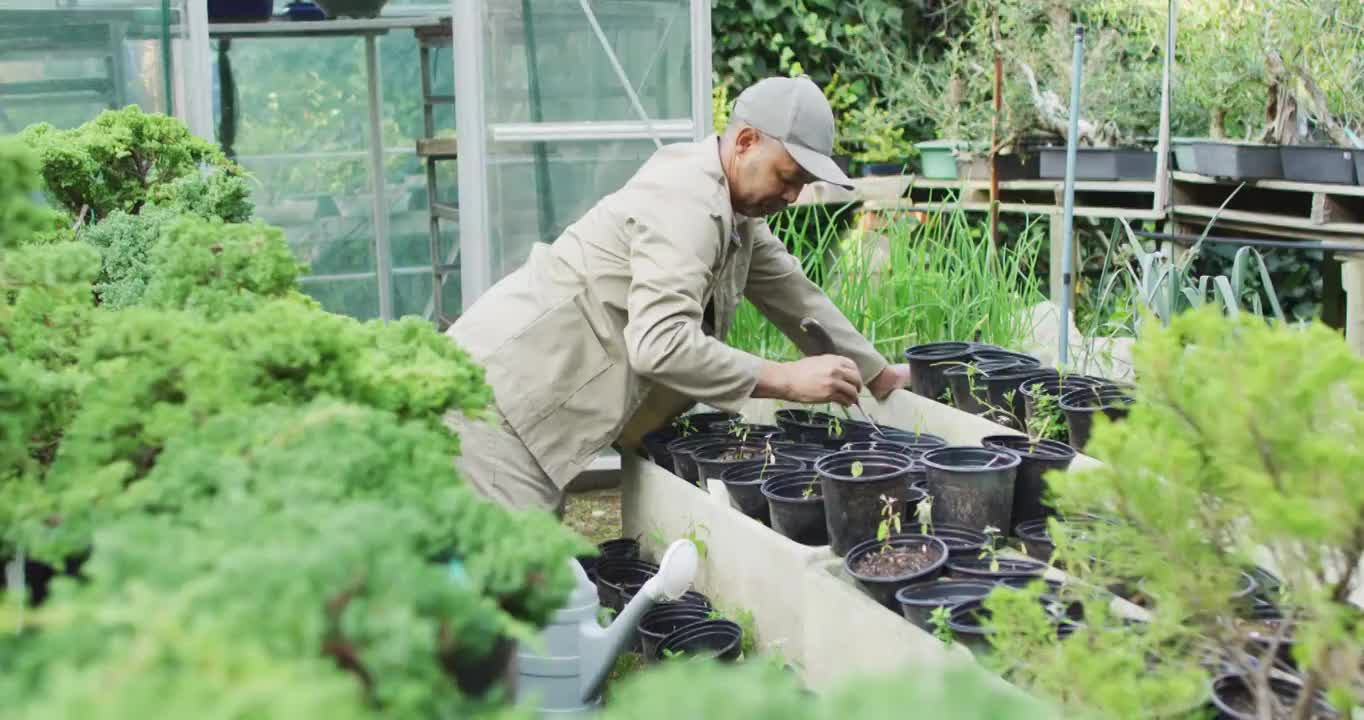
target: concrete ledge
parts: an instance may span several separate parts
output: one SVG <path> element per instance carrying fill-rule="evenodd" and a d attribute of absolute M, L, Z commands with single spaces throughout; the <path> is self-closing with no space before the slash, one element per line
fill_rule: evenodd
<path fill-rule="evenodd" d="M 656 556 L 663 548 L 659 541 L 694 536 L 708 545 L 695 582 L 696 588 L 726 607 L 752 610 L 761 647 L 780 651 L 798 669 L 809 686 L 817 690 L 837 683 L 851 674 L 892 669 L 936 670 L 960 663 L 974 663 L 974 657 L 961 646 L 946 646 L 899 615 L 873 601 L 843 572 L 841 560 L 827 547 L 801 546 L 731 507 L 720 483 L 711 483 L 711 493 L 691 485 L 642 458 L 622 457 L 622 517 L 625 536 L 638 537 L 648 553 Z M 881 404 L 866 396 L 861 404 L 878 422 L 903 429 L 935 433 L 955 444 L 976 444 L 987 435 L 1012 432 L 1008 428 L 902 390 Z M 774 412 L 787 404 L 754 400 L 745 407 L 744 415 L 754 422 L 771 422 Z M 1098 465 L 1096 460 L 1080 454 L 1071 467 Z M 853 409 L 852 418 L 864 419 Z"/>

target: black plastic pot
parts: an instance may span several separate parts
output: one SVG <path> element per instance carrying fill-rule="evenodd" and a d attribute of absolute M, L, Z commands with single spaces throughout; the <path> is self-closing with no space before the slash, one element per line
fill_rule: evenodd
<path fill-rule="evenodd" d="M 986 546 L 990 538 L 983 532 L 962 526 L 948 523 L 939 523 L 935 521 L 927 534 L 937 537 L 947 545 L 950 558 L 976 558 Z"/>
<path fill-rule="evenodd" d="M 833 453 L 817 461 L 814 467 L 822 483 L 830 546 L 835 555 L 843 558 L 853 546 L 875 537 L 880 520 L 883 503 L 880 498 L 886 495 L 895 509 L 903 514 L 909 487 L 909 464 L 903 456 L 885 453 L 848 451 Z M 862 464 L 862 473 L 857 478 L 850 471 L 855 462 Z"/>
<path fill-rule="evenodd" d="M 1017 455 L 1007 449 L 966 446 L 947 446 L 924 453 L 921 460 L 927 470 L 925 483 L 932 498 L 932 515 L 934 523 L 959 524 L 975 530 L 991 526 L 1003 531 L 1012 527 L 1012 506 L 1017 469 L 1021 462 Z"/>
<path fill-rule="evenodd" d="M 1010 359 L 999 359 L 986 361 L 974 361 L 961 365 L 954 365 L 943 372 L 947 380 L 953 405 L 960 410 L 981 416 L 991 408 L 986 379 L 992 372 L 999 372 L 1021 367 L 1019 361 Z"/>
<path fill-rule="evenodd" d="M 1066 469 L 1077 454 L 1074 448 L 1060 442 L 1049 440 L 1032 441 L 1029 437 L 1013 435 L 991 435 L 982 439 L 982 446 L 1006 448 L 1018 455 L 1021 461 L 1016 473 L 1011 517 L 1014 526 L 1044 517 L 1052 512 L 1042 503 L 1045 496 L 1044 473 Z"/>
<path fill-rule="evenodd" d="M 685 414 L 674 419 L 673 424 L 681 434 L 684 423 L 690 425 L 692 435 L 709 432 L 725 433 L 729 425 L 742 420 L 742 416 L 738 413 L 719 411 L 713 412 L 697 412 Z"/>
<path fill-rule="evenodd" d="M 784 408 L 776 411 L 774 415 L 776 424 L 784 431 L 790 441 L 802 444 L 815 444 L 828 446 L 831 441 L 836 441 L 840 444 L 845 441 L 843 434 L 831 432 L 830 421 L 837 419 L 832 415 L 819 411 Z M 837 424 L 842 425 L 844 421 L 839 420 Z"/>
<path fill-rule="evenodd" d="M 1059 399 L 1059 405 L 1066 418 L 1070 446 L 1083 453 L 1088 443 L 1092 428 L 1094 415 L 1101 412 L 1111 420 L 1119 420 L 1126 416 L 1134 400 L 1130 393 L 1125 389 L 1114 386 L 1101 386 L 1089 388 L 1078 388 L 1064 393 Z"/>
<path fill-rule="evenodd" d="M 798 471 L 805 470 L 810 476 L 814 475 L 800 463 L 779 461 L 770 464 L 765 460 L 751 460 L 729 465 L 718 477 L 724 483 L 729 499 L 730 505 L 740 512 L 765 524 L 770 524 L 769 505 L 762 491 L 763 483 L 769 478 L 784 471 Z"/>
<path fill-rule="evenodd" d="M 864 163 L 861 168 L 861 176 L 898 176 L 907 174 L 910 161 L 907 159 L 900 162 L 872 162 Z"/>
<path fill-rule="evenodd" d="M 843 435 L 838 440 L 830 436 L 823 444 L 831 449 L 838 450 L 845 444 L 851 442 L 867 442 L 877 439 L 877 427 L 871 423 L 852 419 L 840 419 L 840 426 Z"/>
<path fill-rule="evenodd" d="M 1291 181 L 1312 183 L 1352 185 L 1356 183 L 1355 163 L 1350 149 L 1332 146 L 1304 146 L 1284 145 L 1279 147 L 1284 178 Z"/>
<path fill-rule="evenodd" d="M 790 463 L 800 463 L 809 468 L 813 468 L 815 461 L 835 451 L 822 445 L 800 444 L 774 446 L 774 453 L 779 461 L 784 461 Z"/>
<path fill-rule="evenodd" d="M 498 637 L 491 651 L 486 655 L 475 658 L 456 654 L 448 659 L 449 667 L 453 672 L 456 684 L 464 695 L 476 698 L 482 696 L 495 686 L 506 688 L 514 686 L 516 675 L 513 665 L 516 657 L 517 641 L 510 637 L 503 635 Z"/>
<path fill-rule="evenodd" d="M 713 609 L 713 605 L 707 596 L 698 592 L 690 590 L 677 600 L 657 603 L 652 609 L 667 607 L 675 607 L 684 605 L 704 608 L 708 610 Z M 622 594 L 622 607 L 628 604 L 642 587 L 643 583 L 629 585 Z"/>
<path fill-rule="evenodd" d="M 911 460 L 916 454 L 908 445 L 886 440 L 870 440 L 872 441 L 849 442 L 840 447 L 838 451 L 860 451 L 883 452 L 901 455 Z"/>
<path fill-rule="evenodd" d="M 711 608 L 696 605 L 680 604 L 666 604 L 653 607 L 643 615 L 637 627 L 642 657 L 652 660 L 657 657 L 658 646 L 664 638 L 682 628 L 710 619 Z"/>
<path fill-rule="evenodd" d="M 674 468 L 674 473 L 691 484 L 701 487 L 700 472 L 694 457 L 695 452 L 708 446 L 727 445 L 733 444 L 732 439 L 727 436 L 719 434 L 699 434 L 675 440 L 668 445 L 668 451 L 671 455 Z"/>
<path fill-rule="evenodd" d="M 929 450 L 948 445 L 947 440 L 939 436 L 928 433 L 915 433 L 885 426 L 881 426 L 879 432 L 875 435 L 874 440 L 882 440 L 894 443 L 908 448 L 912 456 L 918 457 Z"/>
<path fill-rule="evenodd" d="M 1030 378 L 1020 381 L 1018 394 L 1024 399 L 1024 419 L 1025 427 L 1038 424 L 1038 400 L 1041 395 L 1050 396 L 1058 420 L 1064 427 L 1065 423 L 1064 415 L 1058 405 L 1060 396 L 1072 390 L 1093 387 L 1102 384 L 1102 382 L 1084 375 L 1068 375 L 1043 378 Z M 1060 439 L 1064 441 L 1069 440 L 1068 431 L 1063 431 L 1065 437 Z"/>
<path fill-rule="evenodd" d="M 829 543 L 822 484 L 814 470 L 806 469 L 795 471 L 788 471 L 773 475 L 763 482 L 760 490 L 768 503 L 771 528 L 780 534 L 800 544 L 811 546 L 823 546 Z"/>
<path fill-rule="evenodd" d="M 935 580 L 927 582 L 919 582 L 900 588 L 896 593 L 895 600 L 899 605 L 903 616 L 913 624 L 929 632 L 934 631 L 929 618 L 938 607 L 950 608 L 964 602 L 983 599 L 994 589 L 995 583 L 979 580 Z"/>
<path fill-rule="evenodd" d="M 1356 180 L 1358 185 L 1364 186 L 1364 149 L 1354 149 L 1352 153 L 1355 166 L 1356 176 Z"/>
<path fill-rule="evenodd" d="M 655 648 L 654 657 L 657 660 L 667 659 L 669 653 L 706 656 L 723 661 L 732 661 L 738 658 L 742 651 L 742 629 L 732 621 L 721 619 L 710 619 L 687 625 L 665 636 Z"/>
<path fill-rule="evenodd" d="M 1212 702 L 1223 718 L 1230 720 L 1257 720 L 1258 716 L 1254 708 L 1254 695 L 1253 684 L 1246 676 L 1235 674 L 1225 674 L 1212 680 Z M 1283 677 L 1273 677 L 1269 679 L 1269 688 L 1286 706 L 1293 707 L 1303 689 L 1300 682 Z M 1314 700 L 1310 717 L 1314 720 L 1339 717 L 1338 713 L 1326 702 L 1325 698 L 1320 696 Z"/>
<path fill-rule="evenodd" d="M 876 601 L 891 609 L 897 607 L 896 594 L 901 588 L 914 583 L 936 579 L 940 574 L 948 559 L 947 547 L 939 538 L 921 534 L 897 534 L 882 541 L 874 539 L 861 543 L 850 549 L 844 558 L 844 569 Z M 877 576 L 861 573 L 854 568 L 867 556 L 882 552 L 886 546 L 893 548 L 921 548 L 932 557 L 927 566 L 900 575 L 890 576 Z"/>
<path fill-rule="evenodd" d="M 272 17 L 274 0 L 208 0 L 207 5 L 208 18 L 210 22 L 222 23 L 237 22 L 260 22 L 267 21 Z"/>
<path fill-rule="evenodd" d="M 1195 161 L 1199 173 L 1208 176 L 1235 179 L 1277 179 L 1283 176 L 1282 161 L 1278 146 L 1208 141 L 1192 143 Z"/>
<path fill-rule="evenodd" d="M 1058 378 L 1060 373 L 1052 368 L 1035 368 L 1018 366 L 991 372 L 984 378 L 990 405 L 1001 410 L 985 415 L 992 421 L 1013 429 L 1022 430 L 1027 416 L 1025 400 L 1020 388 L 1027 383 Z"/>
<path fill-rule="evenodd" d="M 765 441 L 776 442 L 787 441 L 785 433 L 781 428 L 775 425 L 738 422 L 730 420 L 725 420 L 711 423 L 707 427 L 708 432 L 722 433 L 741 442 L 755 442 L 760 443 Z"/>
<path fill-rule="evenodd" d="M 947 625 L 955 641 L 966 647 L 975 654 L 987 653 L 992 650 L 988 638 L 991 631 L 988 626 L 990 621 L 990 612 L 983 607 L 983 599 L 964 601 L 951 607 L 949 611 Z"/>
<path fill-rule="evenodd" d="M 1279 640 L 1276 654 L 1278 661 L 1292 668 L 1296 668 L 1296 662 L 1293 656 L 1295 636 L 1292 620 L 1285 620 L 1283 613 L 1276 607 L 1269 605 L 1259 605 L 1242 614 L 1243 619 L 1251 621 L 1277 621 L 1288 624 L 1287 630 Z M 1256 658 L 1273 646 L 1278 630 L 1267 628 L 1263 631 L 1251 630 L 1247 631 L 1247 647 Z"/>
<path fill-rule="evenodd" d="M 1076 180 L 1148 180 L 1154 177 L 1156 165 L 1156 153 L 1148 150 L 1115 148 L 1077 148 L 1075 174 Z M 1041 148 L 1040 155 L 1040 178 L 1064 178 L 1066 170 L 1066 148 Z"/>
<path fill-rule="evenodd" d="M 623 606 L 624 587 L 632 584 L 638 585 L 647 581 L 657 573 L 659 566 L 643 560 L 618 558 L 600 561 L 596 569 L 596 584 L 601 605 L 619 612 Z"/>
<path fill-rule="evenodd" d="M 28 607 L 38 607 L 44 604 L 49 596 L 51 583 L 56 578 L 60 576 L 82 578 L 81 570 L 90 557 L 92 551 L 86 550 L 67 557 L 60 568 L 45 562 L 25 558 L 23 565 L 24 583 L 27 594 Z M 0 570 L 6 570 L 13 561 L 12 557 L 0 559 Z M 4 589 L 3 581 L 0 581 L 0 590 Z"/>
<path fill-rule="evenodd" d="M 765 461 L 776 462 L 774 445 L 770 447 L 773 454 L 769 460 L 768 455 L 769 445 L 762 442 L 753 442 L 741 443 L 736 440 L 732 440 L 724 444 L 706 445 L 692 451 L 691 458 L 697 468 L 697 477 L 701 487 L 706 488 L 709 479 L 719 479 L 728 468 L 754 461 L 761 462 Z M 730 458 L 725 456 L 739 452 L 752 457 Z"/>
<path fill-rule="evenodd" d="M 959 579 L 972 579 L 990 581 L 996 581 L 1008 578 L 1041 578 L 1049 566 L 1044 562 L 1029 558 L 997 558 L 998 569 L 991 569 L 991 559 L 974 557 L 958 557 L 949 559 L 946 570 L 948 576 Z"/>
<path fill-rule="evenodd" d="M 678 439 L 679 435 L 675 429 L 670 426 L 662 429 L 649 432 L 644 435 L 641 440 L 644 449 L 650 460 L 663 469 L 669 472 L 675 472 L 672 455 L 668 448 L 669 444 Z"/>
<path fill-rule="evenodd" d="M 601 559 L 638 559 L 640 551 L 640 543 L 634 538 L 617 538 L 601 542 L 597 545 Z"/>
<path fill-rule="evenodd" d="M 1054 544 L 1049 535 L 1046 518 L 1038 518 L 1015 524 L 1014 535 L 1020 539 L 1028 556 L 1040 560 L 1049 560 L 1055 548 Z"/>
<path fill-rule="evenodd" d="M 970 354 L 971 358 L 978 363 L 985 363 L 1005 361 L 1011 361 L 1013 365 L 1020 367 L 1030 367 L 1035 368 L 1040 367 L 1040 360 L 1028 354 L 991 346 L 974 349 Z"/>
<path fill-rule="evenodd" d="M 943 402 L 947 391 L 947 380 L 943 373 L 953 363 L 965 360 L 973 349 L 973 345 L 963 342 L 940 342 L 918 345 L 905 350 L 905 356 L 911 370 L 910 387 L 912 392 L 936 401 Z"/>

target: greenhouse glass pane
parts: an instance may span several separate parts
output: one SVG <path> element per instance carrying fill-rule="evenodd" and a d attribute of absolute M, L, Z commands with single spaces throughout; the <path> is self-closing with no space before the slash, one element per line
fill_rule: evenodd
<path fill-rule="evenodd" d="M 332 280 L 304 280 L 301 284 L 301 290 L 318 301 L 326 311 L 355 317 L 360 320 L 376 319 L 379 315 L 377 282 L 372 276 L 367 278 Z"/>
<path fill-rule="evenodd" d="M 560 122 L 638 120 L 638 115 L 579 3 L 574 0 L 488 0 L 486 104 L 488 123 Z M 691 114 L 691 50 L 689 0 L 592 0 L 591 6 L 602 29 L 650 118 L 689 118 Z"/>
<path fill-rule="evenodd" d="M 490 146 L 489 187 L 493 276 L 499 279 L 523 263 L 535 241 L 551 242 L 570 224 L 576 221 L 602 197 L 620 188 L 657 149 L 651 140 L 627 140 L 618 141 L 542 143 L 519 146 L 508 144 Z M 534 145 L 544 147 L 543 173 L 538 168 Z"/>
<path fill-rule="evenodd" d="M 57 7 L 55 0 L 5 0 L 0 3 L 0 135 L 14 133 L 36 122 L 47 122 L 60 128 L 76 127 L 94 118 L 103 110 L 135 104 L 148 111 L 167 113 L 172 109 L 166 97 L 170 68 L 165 57 L 166 38 L 179 39 L 184 0 L 171 0 L 169 17 L 163 12 L 160 0 L 83 0 L 73 7 Z"/>

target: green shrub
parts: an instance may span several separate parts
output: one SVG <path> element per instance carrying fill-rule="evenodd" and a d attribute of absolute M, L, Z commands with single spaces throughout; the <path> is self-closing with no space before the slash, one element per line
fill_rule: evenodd
<path fill-rule="evenodd" d="M 134 105 L 118 110 L 106 110 L 89 122 L 74 129 L 60 130 L 45 122 L 28 127 L 20 136 L 39 153 L 42 175 L 48 194 L 74 217 L 87 210 L 97 222 L 117 210 L 135 214 L 152 199 L 173 208 L 196 208 L 225 219 L 239 220 L 249 216 L 241 168 L 227 159 L 216 145 L 195 136 L 177 119 L 156 113 L 146 113 Z M 223 176 L 208 180 L 185 180 L 200 174 L 202 165 Z"/>

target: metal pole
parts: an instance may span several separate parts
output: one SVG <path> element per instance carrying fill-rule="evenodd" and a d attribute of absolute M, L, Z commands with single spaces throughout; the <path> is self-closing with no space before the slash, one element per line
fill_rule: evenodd
<path fill-rule="evenodd" d="M 393 301 L 390 248 L 388 233 L 388 210 L 385 193 L 386 177 L 382 125 L 382 95 L 376 34 L 366 34 L 365 40 L 370 132 L 370 160 L 373 183 L 373 225 L 375 232 L 375 252 L 380 319 L 393 320 Z"/>
<path fill-rule="evenodd" d="M 1059 338 L 1058 367 L 1064 369 L 1068 361 L 1069 320 L 1073 281 L 1073 243 L 1075 166 L 1077 154 L 1083 62 L 1084 26 L 1075 26 L 1072 78 L 1072 86 L 1064 188 L 1061 309 L 1059 316 Z"/>
<path fill-rule="evenodd" d="M 453 32 L 453 68 L 455 83 L 456 132 L 458 137 L 459 243 L 461 255 L 461 311 L 472 306 L 479 296 L 492 286 L 492 240 L 488 199 L 487 128 L 484 112 L 484 34 L 486 30 L 483 0 L 451 0 Z"/>

